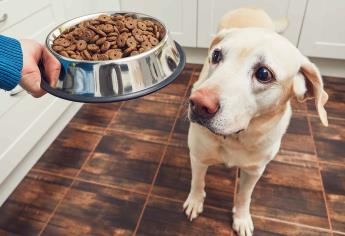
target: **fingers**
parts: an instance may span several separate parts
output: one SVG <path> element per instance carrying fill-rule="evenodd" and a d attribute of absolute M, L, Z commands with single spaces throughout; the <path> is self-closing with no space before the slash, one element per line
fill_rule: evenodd
<path fill-rule="evenodd" d="M 20 82 L 21 87 L 34 97 L 37 98 L 41 97 L 42 96 L 46 93 L 41 87 L 40 85 L 41 83 L 41 75 L 39 70 L 37 66 L 33 65 L 31 68 L 30 72 L 28 72 L 22 75 L 22 78 Z"/>
<path fill-rule="evenodd" d="M 25 90 L 33 96 L 37 98 L 42 96 L 46 93 L 41 87 L 41 81 L 43 75 L 45 78 L 53 88 L 55 86 L 58 80 L 59 75 L 60 71 L 60 63 L 48 51 L 44 46 L 35 41 L 29 40 L 21 40 L 21 42 L 23 53 L 23 61 L 22 78 L 20 84 Z M 38 64 L 41 61 L 43 61 L 44 75 L 41 74 Z"/>
<path fill-rule="evenodd" d="M 42 55 L 45 72 L 47 78 L 50 85 L 50 86 L 55 87 L 56 83 L 57 83 L 60 72 L 61 66 L 58 60 L 49 52 L 47 48 L 43 48 L 43 53 Z"/>
<path fill-rule="evenodd" d="M 21 87 L 34 97 L 38 98 L 44 95 L 45 91 L 40 87 L 41 79 L 41 74 L 37 64 L 42 56 L 43 46 L 35 41 L 31 40 L 21 40 L 21 44 L 23 53 L 23 60 L 22 77 L 20 83 Z"/>

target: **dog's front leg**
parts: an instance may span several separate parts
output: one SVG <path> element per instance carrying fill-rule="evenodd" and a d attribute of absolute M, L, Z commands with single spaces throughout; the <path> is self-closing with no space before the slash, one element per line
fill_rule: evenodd
<path fill-rule="evenodd" d="M 240 181 L 239 190 L 236 197 L 235 205 L 233 209 L 233 229 L 241 236 L 252 236 L 254 228 L 252 220 L 250 213 L 250 208 L 251 196 L 254 189 L 255 185 L 263 173 L 263 169 L 261 170 L 247 170 L 241 169 L 240 176 Z"/>
<path fill-rule="evenodd" d="M 204 199 L 206 196 L 204 189 L 205 185 L 205 178 L 208 166 L 200 162 L 191 156 L 191 166 L 192 174 L 191 189 L 189 195 L 187 199 L 183 205 L 183 209 L 185 210 L 185 213 L 190 221 L 191 221 L 197 217 L 203 210 L 203 205 Z"/>

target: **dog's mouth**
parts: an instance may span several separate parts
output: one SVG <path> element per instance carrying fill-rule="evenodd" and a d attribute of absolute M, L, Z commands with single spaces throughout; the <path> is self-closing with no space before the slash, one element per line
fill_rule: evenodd
<path fill-rule="evenodd" d="M 246 130 L 244 129 L 239 129 L 233 132 L 228 133 L 214 127 L 213 127 L 211 123 L 212 123 L 211 120 L 209 120 L 193 116 L 192 114 L 189 118 L 190 122 L 199 124 L 200 125 L 206 128 L 214 134 L 218 136 L 221 136 L 225 139 L 230 136 L 237 135 L 238 135 L 244 131 Z"/>

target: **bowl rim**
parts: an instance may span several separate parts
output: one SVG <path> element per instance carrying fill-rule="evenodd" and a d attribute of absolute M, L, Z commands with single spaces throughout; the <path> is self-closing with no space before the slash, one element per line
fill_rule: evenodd
<path fill-rule="evenodd" d="M 50 53 L 52 53 L 56 58 L 61 59 L 68 62 L 75 63 L 95 64 L 104 63 L 106 64 L 111 63 L 119 63 L 117 64 L 125 63 L 141 58 L 143 58 L 153 53 L 164 46 L 168 40 L 169 36 L 169 31 L 164 23 L 158 19 L 152 16 L 143 13 L 124 11 L 104 11 L 102 12 L 98 12 L 75 17 L 71 19 L 65 21 L 57 26 L 52 30 L 48 34 L 45 41 L 46 47 Z M 144 52 L 137 55 L 113 60 L 99 60 L 95 61 L 85 60 L 79 60 L 66 57 L 59 54 L 54 50 L 52 48 L 50 44 L 51 39 L 53 36 L 54 32 L 60 28 L 64 25 L 75 20 L 83 18 L 91 19 L 98 16 L 104 14 L 108 15 L 115 14 L 130 14 L 139 15 L 142 17 L 146 17 L 156 21 L 164 27 L 165 31 L 165 35 L 163 39 L 154 47 L 149 50 Z"/>

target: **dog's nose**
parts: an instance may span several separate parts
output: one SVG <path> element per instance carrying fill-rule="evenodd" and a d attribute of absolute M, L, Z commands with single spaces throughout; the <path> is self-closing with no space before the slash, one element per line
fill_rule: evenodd
<path fill-rule="evenodd" d="M 219 98 L 218 94 L 214 91 L 209 89 L 199 89 L 192 93 L 192 94 L 189 99 L 192 111 L 197 115 L 203 118 L 209 119 L 213 117 L 217 112 L 218 111 L 220 106 L 219 102 Z"/>

